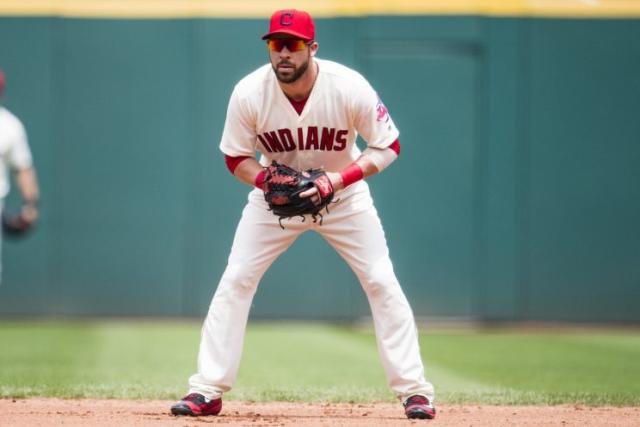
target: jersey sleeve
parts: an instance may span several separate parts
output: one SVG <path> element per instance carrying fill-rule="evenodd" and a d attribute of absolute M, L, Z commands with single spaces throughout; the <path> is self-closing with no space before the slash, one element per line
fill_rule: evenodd
<path fill-rule="evenodd" d="M 399 132 L 394 123 L 386 107 L 378 95 L 368 82 L 364 78 L 360 85 L 357 85 L 354 94 L 354 123 L 357 131 L 367 143 L 368 147 L 379 148 L 387 148 L 398 138 Z"/>
<path fill-rule="evenodd" d="M 14 170 L 20 170 L 32 167 L 33 163 L 31 152 L 28 144 L 26 131 L 21 123 L 17 122 L 12 134 L 10 143 L 6 155 L 7 164 Z"/>
<path fill-rule="evenodd" d="M 241 97 L 236 86 L 230 98 L 222 137 L 220 145 L 220 150 L 226 155 L 233 157 L 246 156 L 255 157 L 256 149 L 256 137 L 255 114 L 252 114 L 246 100 Z"/>

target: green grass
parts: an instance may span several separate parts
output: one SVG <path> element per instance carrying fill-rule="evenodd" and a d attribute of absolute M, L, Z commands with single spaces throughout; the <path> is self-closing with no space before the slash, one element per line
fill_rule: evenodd
<path fill-rule="evenodd" d="M 509 331 L 462 332 L 442 331 L 421 335 L 420 339 L 428 378 L 435 384 L 438 401 L 443 403 L 545 404 L 578 403 L 593 405 L 640 405 L 640 334 L 634 331 L 599 331 L 590 332 L 529 333 Z M 188 377 L 195 369 L 200 330 L 200 322 L 87 322 L 22 323 L 0 322 L 0 397 L 44 396 L 63 397 L 131 398 L 176 399 L 186 391 Z M 350 402 L 393 401 L 393 395 L 387 388 L 372 333 L 366 330 L 318 324 L 291 323 L 253 324 L 248 329 L 238 382 L 228 399 L 263 401 L 273 400 Z"/>

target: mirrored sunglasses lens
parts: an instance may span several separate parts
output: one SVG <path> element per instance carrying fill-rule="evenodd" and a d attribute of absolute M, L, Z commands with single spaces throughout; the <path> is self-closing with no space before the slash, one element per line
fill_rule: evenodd
<path fill-rule="evenodd" d="M 268 48 L 272 51 L 280 52 L 285 46 L 290 52 L 294 52 L 299 51 L 305 48 L 306 44 L 303 40 L 298 40 L 276 39 L 270 39 L 268 42 Z"/>
<path fill-rule="evenodd" d="M 284 45 L 283 45 L 281 40 L 274 39 L 270 39 L 267 43 L 269 50 L 278 52 L 281 51 Z"/>
<path fill-rule="evenodd" d="M 287 49 L 291 51 L 292 52 L 303 50 L 305 47 L 305 42 L 301 40 L 289 40 L 287 44 Z"/>

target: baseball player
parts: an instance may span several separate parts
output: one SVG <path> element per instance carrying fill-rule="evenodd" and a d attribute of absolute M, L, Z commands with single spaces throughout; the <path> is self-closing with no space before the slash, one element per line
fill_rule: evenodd
<path fill-rule="evenodd" d="M 39 194 L 35 170 L 33 164 L 31 153 L 28 145 L 26 131 L 20 120 L 0 104 L 0 214 L 4 206 L 4 199 L 10 191 L 9 169 L 13 171 L 15 180 L 21 194 L 23 202 L 20 213 L 9 218 L 7 214 L 3 216 L 2 230 L 18 233 L 31 227 L 38 220 L 38 210 L 37 206 Z M 6 81 L 4 72 L 0 68 L 0 101 L 4 92 Z"/>
<path fill-rule="evenodd" d="M 230 98 L 220 149 L 232 174 L 242 182 L 256 187 L 250 194 L 237 228 L 227 265 L 213 298 L 203 327 L 198 358 L 198 370 L 189 380 L 189 394 L 170 408 L 174 415 L 217 415 L 222 409 L 221 395 L 230 390 L 236 379 L 250 307 L 260 279 L 271 264 L 304 232 L 316 231 L 340 254 L 356 274 L 366 294 L 372 311 L 378 347 L 389 386 L 403 402 L 408 418 L 435 418 L 433 386 L 425 380 L 413 313 L 394 273 L 381 223 L 364 179 L 387 168 L 400 154 L 399 133 L 385 106 L 365 78 L 353 70 L 334 62 L 317 58 L 318 44 L 315 40 L 315 25 L 309 13 L 297 10 L 280 10 L 271 15 L 269 32 L 262 37 L 266 41 L 270 62 L 245 77 L 236 85 Z M 325 170 L 336 199 L 328 213 L 324 213 L 322 222 L 303 217 L 286 220 L 284 229 L 280 226 L 278 217 L 268 210 L 264 195 L 267 166 L 274 160 L 298 170 L 317 168 Z M 301 197 L 320 198 L 317 185 L 304 192 Z M 362 152 L 355 143 L 359 133 L 366 142 L 368 147 Z"/>

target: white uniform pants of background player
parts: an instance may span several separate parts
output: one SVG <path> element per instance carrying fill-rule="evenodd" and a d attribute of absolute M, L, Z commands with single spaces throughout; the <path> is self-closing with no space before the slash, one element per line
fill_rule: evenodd
<path fill-rule="evenodd" d="M 0 227 L 0 286 L 2 282 L 2 255 L 1 251 L 2 247 L 3 231 L 1 224 Z M 4 203 L 4 199 L 0 199 L 0 218 L 2 217 L 3 213 Z"/>
<path fill-rule="evenodd" d="M 235 382 L 240 362 L 249 310 L 260 279 L 275 259 L 289 247 L 301 233 L 310 230 L 318 232 L 341 255 L 356 274 L 366 294 L 372 311 L 378 347 L 389 386 L 401 400 L 412 394 L 422 394 L 433 400 L 434 394 L 433 386 L 425 380 L 413 313 L 395 275 L 389 255 L 383 229 L 366 183 L 361 181 L 338 193 L 339 202 L 331 205 L 329 214 L 325 214 L 322 226 L 308 218 L 303 222 L 299 219 L 284 220 L 285 230 L 281 229 L 276 216 L 268 210 L 261 191 L 255 190 L 251 192 L 237 229 L 226 269 L 213 298 L 203 327 L 198 358 L 198 373 L 190 377 L 190 393 L 199 393 L 208 398 L 216 398 L 231 389 Z"/>

